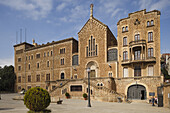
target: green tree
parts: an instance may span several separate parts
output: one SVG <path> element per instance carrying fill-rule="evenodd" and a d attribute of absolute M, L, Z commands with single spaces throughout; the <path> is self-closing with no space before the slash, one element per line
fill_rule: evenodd
<path fill-rule="evenodd" d="M 14 90 L 14 88 L 16 76 L 14 72 L 14 68 L 11 64 L 10 66 L 6 66 L 2 67 L 4 68 L 0 67 L 0 91 L 9 91 L 13 92 Z"/>

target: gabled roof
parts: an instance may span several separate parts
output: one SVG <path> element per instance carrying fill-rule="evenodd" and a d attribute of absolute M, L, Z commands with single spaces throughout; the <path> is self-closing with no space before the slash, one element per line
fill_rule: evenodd
<path fill-rule="evenodd" d="M 93 17 L 92 19 L 88 19 L 88 20 L 78 33 L 79 34 L 86 25 L 90 20 L 95 20 L 96 21 L 105 27 L 107 28 L 109 27 L 97 19 Z"/>

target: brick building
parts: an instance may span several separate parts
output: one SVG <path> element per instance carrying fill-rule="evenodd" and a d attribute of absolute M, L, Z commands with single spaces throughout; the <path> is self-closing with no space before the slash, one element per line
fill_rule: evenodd
<path fill-rule="evenodd" d="M 163 81 L 160 70 L 160 11 L 156 10 L 148 12 L 145 10 L 138 11 L 133 13 L 130 13 L 128 17 L 118 21 L 117 26 L 118 33 L 117 40 L 107 25 L 104 24 L 97 19 L 93 17 L 93 5 L 91 5 L 90 15 L 89 19 L 78 33 L 78 41 L 73 38 L 69 38 L 62 40 L 40 45 L 34 42 L 31 44 L 25 42 L 20 44 L 14 45 L 15 57 L 15 72 L 17 76 L 16 85 L 16 91 L 20 91 L 23 87 L 27 90 L 32 87 L 41 87 L 48 90 L 53 98 L 64 96 L 65 92 L 69 92 L 72 97 L 81 98 L 83 93 L 87 93 L 87 77 L 88 73 L 86 69 L 90 68 L 91 84 L 91 91 L 92 99 L 95 99 L 105 101 L 116 101 L 117 97 L 135 99 L 149 99 L 149 92 L 153 92 L 157 93 L 157 88 Z"/>

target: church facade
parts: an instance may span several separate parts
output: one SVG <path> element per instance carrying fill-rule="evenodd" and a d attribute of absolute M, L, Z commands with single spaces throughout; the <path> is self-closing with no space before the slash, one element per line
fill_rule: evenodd
<path fill-rule="evenodd" d="M 53 102 L 56 98 L 65 96 L 66 91 L 70 93 L 71 97 L 78 98 L 82 98 L 83 93 L 89 92 L 87 86 L 88 70 L 86 69 L 90 69 L 90 82 L 91 80 L 90 91 L 92 99 L 104 101 L 115 101 L 119 97 L 123 99 L 127 98 L 144 100 L 149 98 L 149 93 L 154 91 L 157 95 L 157 87 L 163 83 L 163 77 L 161 76 L 160 65 L 160 11 L 156 10 L 148 12 L 144 10 L 139 11 L 129 14 L 127 18 L 124 18 L 118 21 L 117 26 L 118 36 L 115 37 L 108 26 L 93 17 L 93 5 L 91 5 L 90 15 L 89 19 L 78 33 L 78 41 L 72 37 L 66 39 L 45 44 L 39 45 L 33 40 L 33 45 L 25 42 L 20 44 L 14 45 L 15 63 L 15 72 L 17 77 L 15 90 L 18 92 L 23 88 L 27 90 L 33 87 L 41 87 L 49 91 Z"/>

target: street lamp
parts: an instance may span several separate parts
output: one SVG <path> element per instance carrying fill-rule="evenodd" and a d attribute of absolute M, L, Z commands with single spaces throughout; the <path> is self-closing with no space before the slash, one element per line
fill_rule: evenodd
<path fill-rule="evenodd" d="M 87 68 L 88 76 L 88 107 L 91 107 L 90 100 L 90 70 L 91 72 L 90 68 Z"/>

